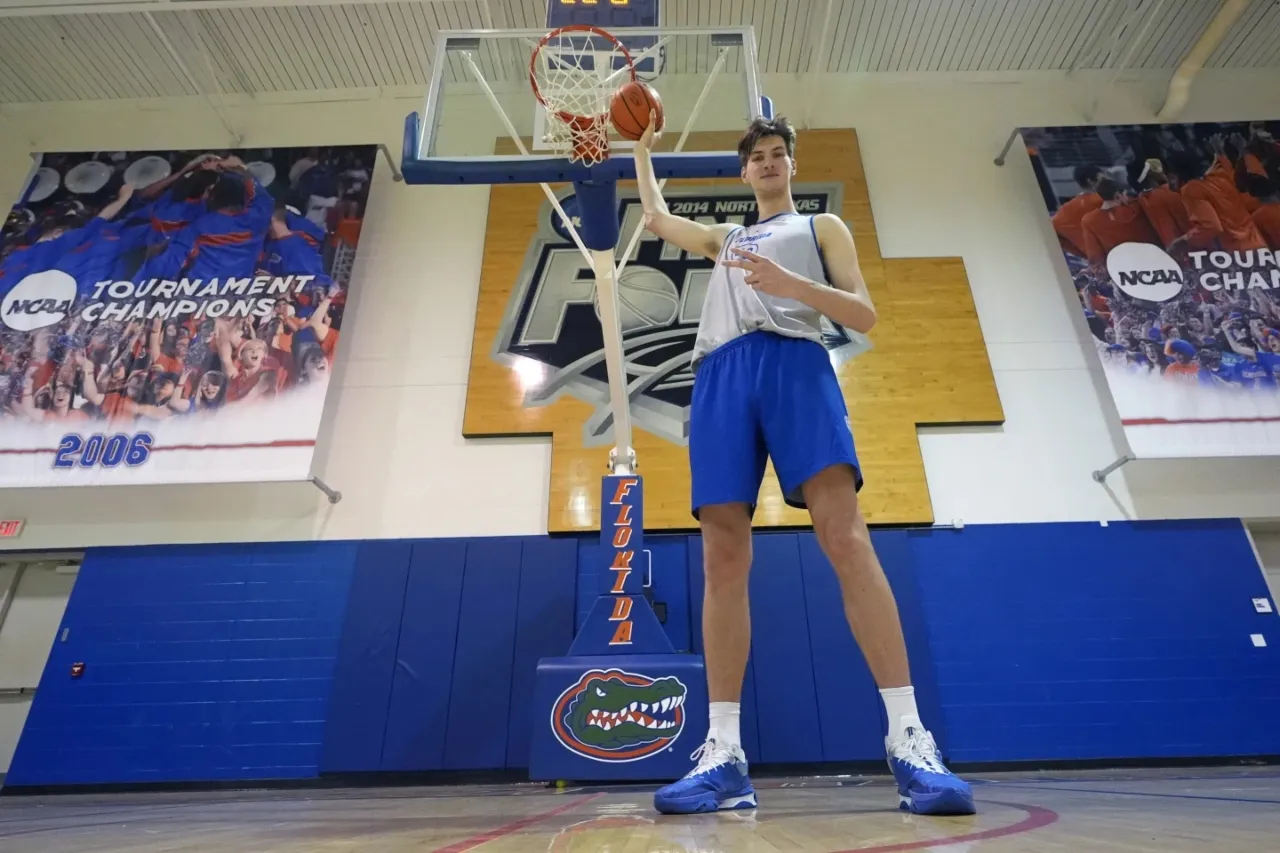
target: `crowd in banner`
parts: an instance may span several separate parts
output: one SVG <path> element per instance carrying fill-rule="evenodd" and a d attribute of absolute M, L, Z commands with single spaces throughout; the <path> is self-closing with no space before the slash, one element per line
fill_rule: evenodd
<path fill-rule="evenodd" d="M 127 171 L 125 161 L 91 160 L 99 168 L 78 173 L 78 181 L 97 181 L 88 187 L 63 186 L 40 204 L 22 203 L 9 212 L 0 240 L 0 296 L 29 292 L 42 281 L 30 276 L 56 269 L 76 282 L 73 305 L 45 305 L 57 322 L 28 330 L 8 320 L 0 325 L 0 420 L 151 422 L 255 404 L 310 384 L 325 382 L 332 366 L 346 302 L 346 277 L 334 273 L 355 252 L 373 161 L 352 150 L 297 151 L 285 161 L 245 163 L 237 154 L 169 154 L 140 187 L 131 182 L 146 170 Z M 272 294 L 273 305 L 250 316 L 172 315 L 175 300 L 157 297 L 157 282 L 251 279 L 259 277 L 307 277 L 303 286 Z M 144 294 L 129 313 L 85 311 L 86 306 L 107 299 L 106 282 L 131 282 Z"/>
<path fill-rule="evenodd" d="M 1081 192 L 1058 206 L 1051 221 L 1071 270 L 1090 328 L 1107 363 L 1180 381 L 1234 388 L 1280 388 L 1280 292 L 1256 283 L 1269 282 L 1280 261 L 1280 145 L 1264 123 L 1252 123 L 1233 132 L 1198 136 L 1187 126 L 1141 128 L 1125 141 L 1123 156 L 1117 164 L 1078 163 L 1073 173 Z M 1186 285 L 1178 297 L 1165 302 L 1142 300 L 1120 290 L 1107 269 L 1110 251 L 1125 243 L 1148 243 L 1161 247 L 1182 269 Z M 1217 261 L 1214 290 L 1199 285 L 1208 257 Z"/>

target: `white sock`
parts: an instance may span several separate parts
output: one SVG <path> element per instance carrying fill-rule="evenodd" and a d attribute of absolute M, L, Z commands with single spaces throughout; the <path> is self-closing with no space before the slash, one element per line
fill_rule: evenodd
<path fill-rule="evenodd" d="M 709 707 L 709 737 L 724 745 L 731 745 L 740 749 L 741 745 L 740 726 L 740 702 L 710 702 Z"/>
<path fill-rule="evenodd" d="M 890 741 L 894 741 L 905 735 L 906 729 L 911 727 L 923 729 L 924 727 L 918 713 L 913 686 L 883 689 L 879 691 L 884 703 L 888 720 L 888 736 Z"/>

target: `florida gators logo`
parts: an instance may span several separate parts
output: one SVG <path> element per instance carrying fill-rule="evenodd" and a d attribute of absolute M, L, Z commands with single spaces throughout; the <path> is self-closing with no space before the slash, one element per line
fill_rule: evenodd
<path fill-rule="evenodd" d="M 688 689 L 677 677 L 669 676 L 657 679 L 617 669 L 586 671 L 577 682 L 562 692 L 553 706 L 550 722 L 556 739 L 567 749 L 581 756 L 603 762 L 628 762 L 642 759 L 660 752 L 674 742 L 682 731 L 685 719 L 683 706 Z"/>

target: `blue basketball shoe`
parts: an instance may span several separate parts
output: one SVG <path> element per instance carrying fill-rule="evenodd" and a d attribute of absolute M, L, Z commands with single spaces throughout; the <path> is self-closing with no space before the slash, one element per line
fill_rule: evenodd
<path fill-rule="evenodd" d="M 954 775 L 943 763 L 934 739 L 927 730 L 912 727 L 907 729 L 905 735 L 892 742 L 886 737 L 887 760 L 897 783 L 901 809 L 924 815 L 970 815 L 976 812 L 972 791 L 968 784 Z"/>
<path fill-rule="evenodd" d="M 699 762 L 685 777 L 658 790 L 654 797 L 654 805 L 657 811 L 664 814 L 685 814 L 723 810 L 756 808 L 757 804 L 756 794 L 747 774 L 748 770 L 746 759 L 740 747 L 720 744 L 710 737 L 690 756 Z"/>

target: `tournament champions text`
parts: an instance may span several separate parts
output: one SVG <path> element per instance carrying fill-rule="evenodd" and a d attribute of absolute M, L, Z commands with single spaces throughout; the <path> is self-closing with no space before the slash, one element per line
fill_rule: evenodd
<path fill-rule="evenodd" d="M 193 319 L 216 318 L 269 317 L 280 298 L 300 293 L 317 277 L 313 275 L 278 277 L 261 276 L 251 279 L 161 281 L 152 280 L 140 286 L 124 281 L 97 283 L 90 297 L 93 301 L 79 312 L 79 317 L 84 321 L 112 320 Z M 112 301 L 100 301 L 104 292 Z"/>

